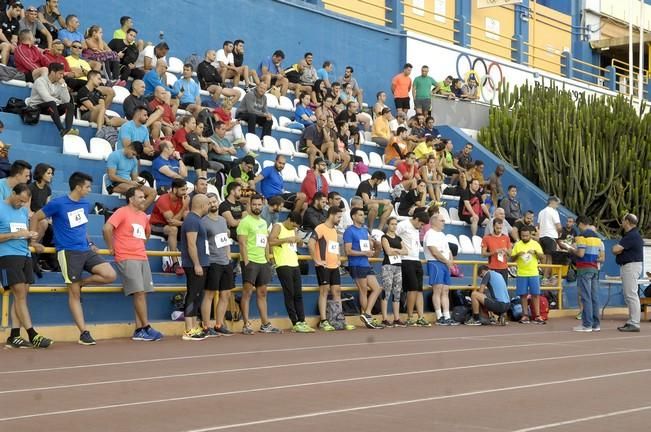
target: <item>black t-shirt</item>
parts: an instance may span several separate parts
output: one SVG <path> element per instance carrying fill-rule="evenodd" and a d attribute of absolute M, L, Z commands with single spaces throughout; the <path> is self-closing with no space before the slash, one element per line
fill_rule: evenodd
<path fill-rule="evenodd" d="M 131 63 L 135 64 L 139 54 L 137 46 L 134 44 L 130 45 L 126 44 L 123 39 L 112 39 L 108 44 L 109 48 L 116 53 L 123 52 L 124 56 L 120 59 L 120 63 L 125 66 Z"/>
<path fill-rule="evenodd" d="M 473 164 L 473 160 L 471 156 L 472 155 L 464 155 L 463 151 L 461 151 L 457 154 L 456 158 L 458 159 L 458 164 L 462 167 L 466 169 L 468 169 L 472 168 Z"/>
<path fill-rule="evenodd" d="M 186 135 L 188 144 L 195 148 L 199 150 L 201 149 L 201 143 L 197 134 L 193 132 L 191 133 Z"/>
<path fill-rule="evenodd" d="M 364 192 L 365 193 L 369 196 L 369 199 L 375 199 L 377 196 L 377 187 L 372 187 L 369 180 L 364 180 L 366 181 L 361 182 L 358 187 L 356 191 L 356 196 L 363 197 Z"/>
<path fill-rule="evenodd" d="M 234 204 L 227 199 L 225 199 L 219 206 L 218 211 L 219 215 L 222 215 L 226 212 L 230 211 L 232 216 L 235 220 L 239 222 L 242 218 L 242 214 L 243 212 L 241 203 L 238 202 Z M 237 239 L 237 227 L 230 227 L 230 234 L 232 239 Z"/>
<path fill-rule="evenodd" d="M 479 190 L 473 194 L 469 187 L 461 192 L 459 202 L 459 215 L 469 216 L 470 214 L 465 207 L 465 201 L 469 201 L 471 206 L 478 215 L 480 215 L 481 211 L 482 198 Z"/>
<path fill-rule="evenodd" d="M 303 217 L 303 230 L 306 231 L 314 230 L 316 227 L 322 223 L 324 223 L 327 218 L 327 212 L 324 210 L 318 210 L 313 206 L 309 206 L 306 210 Z"/>
<path fill-rule="evenodd" d="M 233 52 L 233 57 L 234 65 L 235 67 L 239 67 L 242 66 L 244 57 L 244 54 L 242 53 L 237 53 Z"/>
<path fill-rule="evenodd" d="M 300 141 L 300 150 L 303 151 L 307 146 L 307 140 L 310 140 L 313 145 L 320 149 L 324 141 L 324 136 L 323 131 L 319 131 L 316 125 L 313 124 L 305 128 L 302 134 Z"/>
<path fill-rule="evenodd" d="M 197 70 L 197 75 L 200 86 L 205 91 L 210 85 L 217 84 L 221 84 L 221 77 L 218 71 L 213 65 L 208 62 L 204 60 L 198 65 Z"/>
<path fill-rule="evenodd" d="M 408 216 L 408 213 L 412 206 L 413 206 L 420 200 L 420 196 L 416 190 L 409 190 L 411 191 L 403 192 L 399 201 L 398 211 L 398 215 L 403 216 Z"/>
<path fill-rule="evenodd" d="M 349 114 L 347 109 L 345 110 L 344 110 L 338 114 L 335 120 L 336 124 L 347 123 L 352 122 L 356 123 L 357 121 L 357 113 Z"/>
<path fill-rule="evenodd" d="M 83 106 L 83 102 L 90 101 L 94 106 L 98 104 L 100 100 L 104 97 L 101 92 L 96 89 L 90 91 L 87 86 L 82 86 L 77 92 L 77 104 L 79 108 L 83 111 L 89 110 Z"/>
<path fill-rule="evenodd" d="M 35 212 L 39 210 L 44 207 L 47 202 L 48 197 L 50 197 L 52 193 L 50 186 L 46 184 L 42 190 L 37 186 L 35 182 L 29 183 L 29 188 L 31 192 L 31 203 L 30 207 L 31 211 Z"/>
<path fill-rule="evenodd" d="M 534 234 L 537 232 L 535 225 L 531 224 L 532 225 L 526 224 L 522 221 L 520 220 L 516 222 L 515 221 L 514 228 L 516 228 L 518 232 L 518 234 L 521 229 L 526 226 L 530 228 L 533 235 Z"/>
<path fill-rule="evenodd" d="M 129 95 L 123 102 L 123 109 L 125 116 L 128 120 L 132 120 L 135 109 L 139 107 L 145 107 L 149 115 L 153 112 L 144 96 L 138 97 L 138 98 L 133 95 Z"/>
<path fill-rule="evenodd" d="M 19 28 L 20 27 L 19 20 L 15 18 L 11 20 L 6 13 L 4 8 L 2 8 L 3 13 L 0 13 L 0 28 L 6 38 L 10 41 L 13 35 L 18 36 Z"/>
<path fill-rule="evenodd" d="M 386 235 L 382 235 L 382 239 L 386 238 L 389 244 L 389 247 L 395 249 L 401 249 L 402 247 L 402 238 L 396 235 L 394 238 L 392 238 Z M 384 253 L 384 258 L 382 263 L 383 265 L 390 264 L 389 260 L 389 256 L 387 254 L 385 250 Z M 398 263 L 397 264 L 393 264 L 399 266 L 402 264 Z"/>

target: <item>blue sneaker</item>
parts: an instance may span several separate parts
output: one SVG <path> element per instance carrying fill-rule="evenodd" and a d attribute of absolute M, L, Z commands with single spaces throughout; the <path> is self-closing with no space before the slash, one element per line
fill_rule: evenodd
<path fill-rule="evenodd" d="M 150 338 L 146 330 L 142 329 L 138 329 L 140 330 L 135 331 L 131 339 L 135 341 L 145 341 L 150 340 Z"/>
<path fill-rule="evenodd" d="M 153 338 L 150 340 L 156 341 L 160 340 L 163 338 L 163 334 L 160 332 L 151 327 L 149 327 L 146 331 L 149 336 Z"/>

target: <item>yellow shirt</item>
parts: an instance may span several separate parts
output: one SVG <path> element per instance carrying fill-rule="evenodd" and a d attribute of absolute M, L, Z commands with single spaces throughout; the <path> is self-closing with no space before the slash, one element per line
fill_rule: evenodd
<path fill-rule="evenodd" d="M 273 246 L 272 251 L 275 263 L 277 267 L 285 266 L 294 267 L 298 267 L 298 260 L 295 243 L 284 243 L 279 246 Z M 282 239 L 295 236 L 296 235 L 295 231 L 286 228 L 283 223 L 279 223 L 280 229 L 278 236 L 279 239 Z"/>
<path fill-rule="evenodd" d="M 76 60 L 73 56 L 69 56 L 65 58 L 70 68 L 77 68 L 81 69 L 84 73 L 84 75 L 77 77 L 77 79 L 86 81 L 87 77 L 86 75 L 91 69 L 89 63 L 84 60 L 80 58 Z"/>
<path fill-rule="evenodd" d="M 414 150 L 415 155 L 418 160 L 422 159 L 426 159 L 430 154 L 435 153 L 435 149 L 427 145 L 427 143 L 423 141 L 416 146 Z"/>
<path fill-rule="evenodd" d="M 372 137 L 379 137 L 387 139 L 390 139 L 391 133 L 388 121 L 382 116 L 380 116 L 375 119 L 372 129 Z"/>
<path fill-rule="evenodd" d="M 517 258 L 516 262 L 517 266 L 517 276 L 528 277 L 537 276 L 539 275 L 538 268 L 538 259 L 536 254 L 525 253 Z M 531 240 L 526 243 L 520 240 L 513 246 L 512 253 L 512 257 L 515 257 L 518 253 L 532 250 L 541 254 L 543 253 L 541 246 L 537 241 Z"/>

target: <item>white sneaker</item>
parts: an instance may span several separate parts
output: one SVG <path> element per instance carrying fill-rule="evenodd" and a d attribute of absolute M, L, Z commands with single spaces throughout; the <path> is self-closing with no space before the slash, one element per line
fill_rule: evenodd
<path fill-rule="evenodd" d="M 600 330 L 600 327 L 593 327 L 592 330 L 592 332 L 600 332 L 601 328 Z"/>
<path fill-rule="evenodd" d="M 590 327 L 577 326 L 573 328 L 573 331 L 578 332 L 591 332 L 594 330 Z"/>

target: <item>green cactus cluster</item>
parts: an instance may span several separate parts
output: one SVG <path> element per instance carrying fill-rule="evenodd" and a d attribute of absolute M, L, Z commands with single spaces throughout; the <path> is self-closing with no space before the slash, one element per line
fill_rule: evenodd
<path fill-rule="evenodd" d="M 503 82 L 499 87 L 498 104 L 490 108 L 488 125 L 479 132 L 478 141 L 548 193 L 562 197 L 565 206 L 577 213 L 591 216 L 600 230 L 609 235 L 618 235 L 621 218 L 629 211 L 640 217 L 640 229 L 646 237 L 651 236 L 651 133 L 651 114 L 645 114 L 646 106 L 644 102 L 637 110 L 631 100 L 622 95 L 615 97 L 589 95 L 539 83 L 516 86 L 511 91 L 508 84 Z"/>

